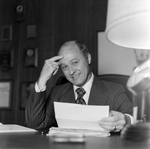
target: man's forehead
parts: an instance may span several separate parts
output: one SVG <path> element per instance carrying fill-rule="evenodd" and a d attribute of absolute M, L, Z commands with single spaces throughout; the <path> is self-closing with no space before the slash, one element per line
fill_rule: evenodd
<path fill-rule="evenodd" d="M 68 53 L 76 53 L 80 52 L 80 51 L 76 45 L 69 45 L 65 46 L 61 47 L 61 48 L 58 53 L 58 55 L 65 55 L 66 53 L 70 54 Z"/>
<path fill-rule="evenodd" d="M 63 57 L 60 61 L 59 60 L 60 64 L 65 63 L 69 63 L 73 61 L 81 58 L 82 60 L 83 58 L 81 53 L 74 50 L 75 51 L 71 50 L 67 51 L 67 53 L 64 49 L 64 51 L 60 53 L 60 56 L 64 56 Z"/>

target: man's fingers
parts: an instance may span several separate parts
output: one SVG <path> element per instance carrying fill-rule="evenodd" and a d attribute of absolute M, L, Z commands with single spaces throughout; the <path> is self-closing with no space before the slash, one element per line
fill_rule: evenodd
<path fill-rule="evenodd" d="M 51 62 L 53 61 L 56 62 L 62 59 L 64 57 L 62 56 L 55 56 L 49 59 L 46 59 Z"/>
<path fill-rule="evenodd" d="M 53 71 L 53 75 L 55 75 L 57 73 L 58 69 L 56 69 Z"/>
<path fill-rule="evenodd" d="M 112 117 L 105 117 L 100 120 L 100 121 L 105 122 L 113 122 L 118 121 L 118 117 L 114 116 Z"/>
<path fill-rule="evenodd" d="M 123 129 L 124 126 L 125 125 L 120 122 L 114 122 L 116 123 L 112 122 L 99 122 L 99 125 L 103 128 L 110 131 L 114 131 L 117 132 Z"/>
<path fill-rule="evenodd" d="M 59 60 L 63 58 L 63 56 L 56 56 L 50 59 L 45 60 L 45 64 L 48 66 L 50 66 L 58 68 L 59 64 L 60 66 Z"/>

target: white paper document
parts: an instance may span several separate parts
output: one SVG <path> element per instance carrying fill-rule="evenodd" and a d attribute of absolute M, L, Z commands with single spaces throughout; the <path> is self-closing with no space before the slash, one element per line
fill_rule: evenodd
<path fill-rule="evenodd" d="M 20 125 L 12 124 L 1 124 L 0 127 L 0 133 L 12 133 L 16 132 L 14 133 L 18 132 L 16 133 L 21 132 L 36 132 L 36 130 L 26 127 Z"/>
<path fill-rule="evenodd" d="M 70 103 L 54 102 L 55 115 L 58 125 L 59 128 L 75 129 L 92 130 L 103 131 L 104 129 L 97 123 L 104 117 L 108 117 L 109 115 L 109 106 L 89 105 L 74 104 Z"/>

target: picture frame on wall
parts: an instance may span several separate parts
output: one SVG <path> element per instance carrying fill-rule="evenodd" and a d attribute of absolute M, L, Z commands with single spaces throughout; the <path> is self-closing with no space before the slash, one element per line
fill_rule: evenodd
<path fill-rule="evenodd" d="M 38 48 L 28 48 L 24 49 L 24 66 L 27 67 L 38 67 Z"/>
<path fill-rule="evenodd" d="M 0 50 L 0 69 L 3 71 L 9 71 L 12 67 L 13 69 L 14 63 L 14 49 L 2 49 L 4 50 Z"/>
<path fill-rule="evenodd" d="M 23 109 L 24 109 L 26 105 L 32 90 L 34 88 L 35 82 L 22 82 L 21 85 L 21 95 L 20 108 Z"/>
<path fill-rule="evenodd" d="M 11 108 L 11 104 L 12 92 L 12 80 L 0 80 L 0 109 L 10 109 Z"/>
<path fill-rule="evenodd" d="M 36 34 L 37 30 L 37 26 L 34 24 L 30 24 L 32 25 L 27 25 L 27 36 L 28 40 L 30 38 L 36 38 L 37 34 L 36 36 L 37 32 Z"/>
<path fill-rule="evenodd" d="M 5 25 L 7 26 L 3 26 L 2 29 L 2 41 L 8 41 L 12 40 L 12 25 Z"/>

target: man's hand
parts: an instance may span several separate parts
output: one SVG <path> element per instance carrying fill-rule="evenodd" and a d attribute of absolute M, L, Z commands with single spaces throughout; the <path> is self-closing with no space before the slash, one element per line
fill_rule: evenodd
<path fill-rule="evenodd" d="M 126 124 L 126 120 L 125 115 L 120 112 L 114 111 L 110 111 L 110 116 L 108 117 L 103 118 L 99 121 L 99 125 L 103 128 L 109 131 L 119 132 L 119 131 L 123 129 Z"/>
<path fill-rule="evenodd" d="M 51 77 L 51 76 L 56 74 L 59 68 L 59 60 L 63 58 L 63 56 L 55 56 L 55 57 L 45 60 L 45 62 L 41 72 L 40 75 L 39 79 L 37 83 L 38 83 L 39 88 L 41 88 L 46 85 L 46 83 Z"/>

